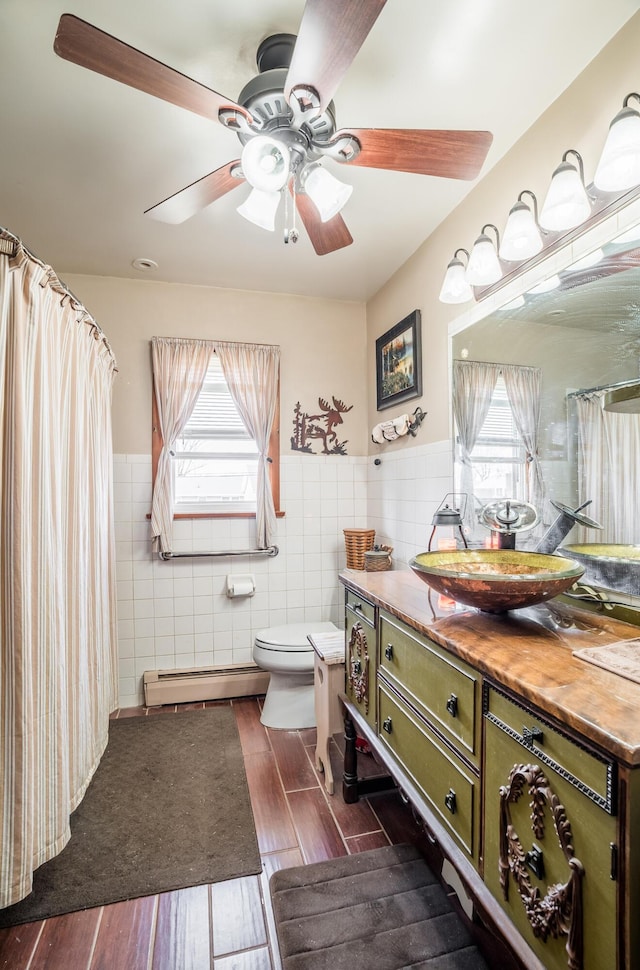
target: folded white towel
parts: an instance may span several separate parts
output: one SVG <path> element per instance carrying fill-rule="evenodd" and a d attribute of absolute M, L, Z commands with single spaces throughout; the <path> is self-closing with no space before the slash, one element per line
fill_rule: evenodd
<path fill-rule="evenodd" d="M 411 425 L 410 415 L 404 414 L 394 419 L 379 423 L 372 428 L 371 438 L 376 443 L 381 444 L 387 441 L 393 441 L 399 437 L 407 434 Z"/>

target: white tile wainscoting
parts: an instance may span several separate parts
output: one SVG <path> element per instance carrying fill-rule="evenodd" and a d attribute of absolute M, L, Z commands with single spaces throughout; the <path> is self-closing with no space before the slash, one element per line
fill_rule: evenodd
<path fill-rule="evenodd" d="M 448 442 L 379 452 L 382 464 L 375 466 L 374 457 L 287 455 L 281 456 L 281 505 L 285 513 L 277 525 L 278 557 L 235 557 L 187 559 L 164 562 L 152 554 L 150 541 L 151 455 L 114 455 L 114 481 L 119 649 L 119 706 L 128 707 L 143 703 L 142 676 L 148 670 L 250 662 L 255 631 L 267 626 L 325 619 L 341 624 L 343 592 L 336 575 L 345 565 L 344 527 L 376 528 L 376 540 L 394 546 L 394 567 L 399 568 L 417 552 L 426 549 L 432 515 L 446 493 L 452 489 L 451 448 Z M 174 551 L 253 548 L 255 544 L 253 519 L 194 519 L 174 522 Z M 257 590 L 251 598 L 229 599 L 226 594 L 226 576 L 231 573 L 253 573 Z"/>

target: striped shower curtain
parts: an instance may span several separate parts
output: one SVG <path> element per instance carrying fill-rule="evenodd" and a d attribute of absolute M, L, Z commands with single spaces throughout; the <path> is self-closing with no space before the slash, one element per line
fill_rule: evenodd
<path fill-rule="evenodd" d="M 6 235 L 0 234 L 5 252 L 0 255 L 0 785 L 0 908 L 17 902 L 31 891 L 33 870 L 60 852 L 70 838 L 69 816 L 81 799 L 107 743 L 109 713 L 116 705 L 116 653 L 111 430 L 110 404 L 115 362 L 103 334 L 48 267 L 36 260 L 16 239 L 9 255 Z"/>

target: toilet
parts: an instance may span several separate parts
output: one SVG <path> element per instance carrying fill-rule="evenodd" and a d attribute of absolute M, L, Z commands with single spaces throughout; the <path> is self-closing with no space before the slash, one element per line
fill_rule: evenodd
<path fill-rule="evenodd" d="M 335 632 L 339 629 L 331 621 L 290 624 L 264 629 L 257 632 L 253 649 L 253 659 L 258 666 L 270 673 L 270 680 L 264 702 L 261 721 L 266 727 L 294 730 L 316 726 L 314 697 L 314 651 L 308 639 L 308 634 L 324 632 Z"/>

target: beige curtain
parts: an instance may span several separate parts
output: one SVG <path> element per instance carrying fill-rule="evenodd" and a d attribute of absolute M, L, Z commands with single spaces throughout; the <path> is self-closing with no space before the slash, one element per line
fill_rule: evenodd
<path fill-rule="evenodd" d="M 517 365 L 502 365 L 501 370 L 516 427 L 525 447 L 527 466 L 525 500 L 535 507 L 541 520 L 545 520 L 545 486 L 538 451 L 542 377 L 540 368 Z"/>
<path fill-rule="evenodd" d="M 453 398 L 453 410 L 459 444 L 459 455 L 461 466 L 461 481 L 460 490 L 467 496 L 464 517 L 466 529 L 472 534 L 476 523 L 473 481 L 473 471 L 470 457 L 489 410 L 492 396 L 500 371 L 500 365 L 491 363 L 455 360 L 453 366 L 452 394 Z"/>
<path fill-rule="evenodd" d="M 116 706 L 117 668 L 110 405 L 115 362 L 104 336 L 88 315 L 67 292 L 55 275 L 16 243 L 16 255 L 0 255 L 0 396 L 3 418 L 0 428 L 0 635 L 0 908 L 16 902 L 31 892 L 33 871 L 60 851 L 69 839 L 69 816 L 82 797 L 107 743 L 109 713 Z"/>
<path fill-rule="evenodd" d="M 640 543 L 640 519 L 638 515 L 638 496 L 640 492 L 640 415 L 604 411 L 602 404 L 602 393 L 591 393 L 575 396 L 578 422 L 578 503 L 592 501 L 584 512 L 603 526 L 602 532 L 576 525 L 574 541 L 632 544 Z"/>
<path fill-rule="evenodd" d="M 214 349 L 212 342 L 204 340 L 153 337 L 151 344 L 155 394 L 163 445 L 159 458 L 154 485 L 151 518 L 152 537 L 156 551 L 169 552 L 172 548 L 172 533 L 174 498 L 174 481 L 171 461 L 173 449 L 192 412 L 203 385 L 209 361 Z"/>
<path fill-rule="evenodd" d="M 256 547 L 263 549 L 271 546 L 276 530 L 276 518 L 270 480 L 267 467 L 269 442 L 277 405 L 280 353 L 279 346 L 269 345 L 223 342 L 216 342 L 216 350 L 231 394 L 248 431 L 255 441 L 260 453 L 257 476 L 256 505 Z"/>

